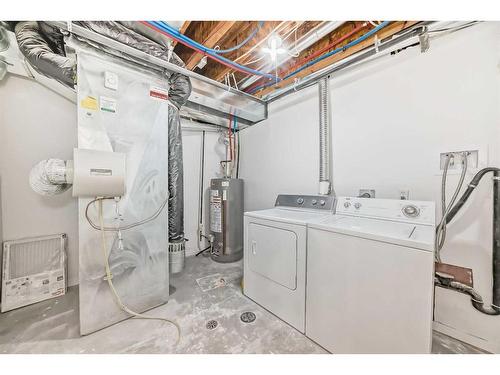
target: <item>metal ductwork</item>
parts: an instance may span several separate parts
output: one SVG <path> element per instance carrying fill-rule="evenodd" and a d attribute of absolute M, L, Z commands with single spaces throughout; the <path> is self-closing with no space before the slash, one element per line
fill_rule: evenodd
<path fill-rule="evenodd" d="M 331 176 L 330 172 L 331 144 L 331 129 L 330 118 L 329 101 L 330 97 L 329 92 L 329 80 L 327 77 L 319 81 L 319 159 L 319 194 L 323 195 L 327 195 L 331 193 Z"/>

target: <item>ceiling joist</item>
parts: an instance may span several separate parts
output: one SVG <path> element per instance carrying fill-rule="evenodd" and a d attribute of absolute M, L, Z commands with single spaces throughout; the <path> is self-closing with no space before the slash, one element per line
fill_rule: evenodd
<path fill-rule="evenodd" d="M 235 21 L 222 21 L 217 23 L 210 31 L 206 38 L 200 43 L 209 48 L 214 48 L 220 41 L 229 31 L 235 23 Z M 189 58 L 186 62 L 186 69 L 193 70 L 203 57 L 203 54 L 193 52 Z"/>
<path fill-rule="evenodd" d="M 238 47 L 221 55 L 238 64 L 267 73 L 274 74 L 275 70 L 269 56 L 263 53 L 262 49 L 267 46 L 267 40 L 270 35 L 278 35 L 282 38 L 284 47 L 289 50 L 289 54 L 293 54 L 277 67 L 277 73 L 279 77 L 284 77 L 309 63 L 314 59 L 327 53 L 335 48 L 341 47 L 357 39 L 375 27 L 373 23 L 360 21 L 346 21 L 302 50 L 294 51 L 294 45 L 323 22 L 319 21 L 266 21 L 261 24 L 257 21 L 185 21 L 179 32 L 209 48 L 214 48 L 219 45 L 221 50 Z M 376 36 L 372 36 L 354 46 L 330 56 L 307 67 L 290 77 L 271 86 L 262 88 L 254 94 L 260 97 L 265 96 L 275 90 L 282 88 L 345 58 L 373 45 L 376 38 L 382 40 L 414 25 L 420 21 L 395 21 L 378 31 Z M 231 82 L 237 82 L 239 87 L 252 76 L 236 70 L 209 58 L 207 64 L 196 70 L 201 74 L 211 79 L 221 82 L 229 75 L 235 75 Z M 187 69 L 192 70 L 197 68 L 203 55 L 186 46 L 179 43 L 174 50 L 185 63 Z M 243 86 L 248 92 L 269 83 L 269 79 L 257 76 Z M 254 36 L 248 39 L 250 35 Z"/>

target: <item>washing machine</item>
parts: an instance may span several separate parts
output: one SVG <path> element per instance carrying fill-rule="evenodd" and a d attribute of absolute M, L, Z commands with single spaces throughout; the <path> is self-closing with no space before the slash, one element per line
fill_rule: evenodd
<path fill-rule="evenodd" d="M 336 215 L 309 224 L 308 231 L 306 326 L 306 335 L 332 353 L 430 353 L 432 337 L 435 220 L 435 202 L 338 197 Z"/>
<path fill-rule="evenodd" d="M 275 315 L 301 332 L 305 333 L 306 270 L 307 242 L 307 223 L 333 215 L 335 207 L 335 198 L 331 196 L 279 195 L 276 200 L 274 208 L 244 213 L 244 268 L 243 291 L 245 295 Z"/>

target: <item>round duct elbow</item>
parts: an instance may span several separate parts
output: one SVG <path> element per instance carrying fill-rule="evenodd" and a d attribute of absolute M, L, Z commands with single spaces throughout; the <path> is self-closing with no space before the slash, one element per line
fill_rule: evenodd
<path fill-rule="evenodd" d="M 29 181 L 32 190 L 41 195 L 46 196 L 51 196 L 60 194 L 69 189 L 72 185 L 72 176 L 73 174 L 72 161 L 67 161 L 59 159 L 47 159 L 41 161 L 34 166 L 30 172 Z"/>

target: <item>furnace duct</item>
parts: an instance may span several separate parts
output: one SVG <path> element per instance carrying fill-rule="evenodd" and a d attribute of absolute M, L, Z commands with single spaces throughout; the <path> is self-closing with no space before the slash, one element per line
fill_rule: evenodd
<path fill-rule="evenodd" d="M 67 161 L 59 159 L 49 159 L 45 160 L 42 160 L 33 167 L 30 173 L 29 182 L 32 189 L 39 194 L 45 196 L 51 196 L 60 194 L 69 189 L 72 185 L 72 170 L 71 161 Z"/>
<path fill-rule="evenodd" d="M 192 87 L 189 77 L 175 72 L 163 71 L 164 75 L 169 82 L 169 99 L 176 107 L 169 106 L 168 124 L 169 146 L 168 168 L 169 182 L 169 203 L 168 230 L 170 247 L 176 252 L 181 251 L 184 256 L 183 185 L 183 163 L 181 130 L 179 110 L 188 100 Z M 18 22 L 15 27 L 16 38 L 21 51 L 31 65 L 40 73 L 73 88 L 75 84 L 76 70 L 76 61 L 65 54 L 63 34 L 57 29 L 44 22 Z M 172 50 L 169 39 L 159 35 L 152 35 L 151 31 L 136 22 L 90 21 L 74 22 L 81 26 L 179 66 L 184 67 L 184 63 Z M 30 177 L 33 181 L 32 186 L 34 190 L 44 195 L 51 195 L 60 193 L 68 188 L 64 184 L 56 183 L 49 177 L 53 162 L 47 163 L 55 158 L 40 162 L 34 169 Z M 135 61 L 132 58 L 118 54 L 120 57 Z M 116 54 L 116 52 L 103 49 L 108 53 Z"/>
<path fill-rule="evenodd" d="M 47 24 L 43 30 L 41 26 L 42 22 L 31 21 L 27 22 L 22 22 L 16 23 L 15 30 L 15 35 L 20 50 L 32 67 L 40 73 L 56 80 L 63 84 L 72 88 L 74 87 L 76 75 L 76 61 L 72 58 L 66 56 L 62 44 L 62 34 L 59 33 L 60 38 L 54 33 Z"/>

